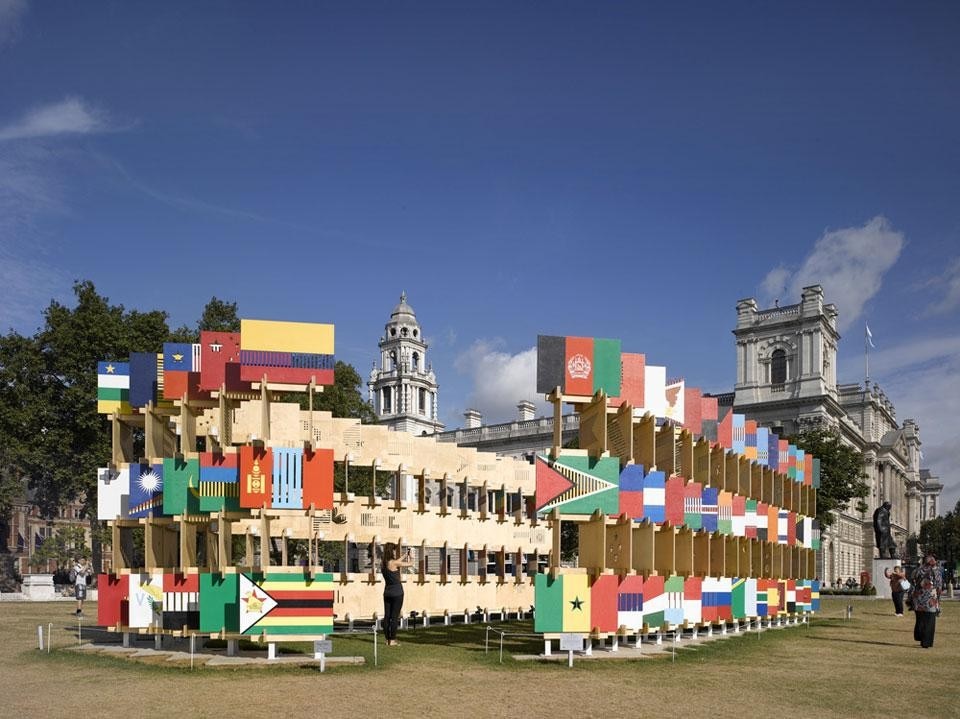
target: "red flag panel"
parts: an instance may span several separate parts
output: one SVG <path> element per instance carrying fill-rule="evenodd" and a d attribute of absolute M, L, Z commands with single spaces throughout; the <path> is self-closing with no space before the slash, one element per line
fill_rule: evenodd
<path fill-rule="evenodd" d="M 593 347 L 594 343 L 592 338 L 567 337 L 566 344 L 564 375 L 564 394 L 592 396 L 594 383 L 594 366 Z"/>
<path fill-rule="evenodd" d="M 311 452 L 305 451 L 303 457 L 303 507 L 308 509 L 312 503 L 315 509 L 333 509 L 333 488 L 334 456 L 333 449 L 317 449 Z"/>
<path fill-rule="evenodd" d="M 244 508 L 259 508 L 265 505 L 269 507 L 272 501 L 272 454 L 269 448 L 257 448 L 249 445 L 240 447 L 240 506 Z"/>
<path fill-rule="evenodd" d="M 617 599 L 618 595 L 619 577 L 615 575 L 600 575 L 596 580 L 591 588 L 591 629 L 600 632 L 615 632 L 618 628 L 618 606 Z"/>

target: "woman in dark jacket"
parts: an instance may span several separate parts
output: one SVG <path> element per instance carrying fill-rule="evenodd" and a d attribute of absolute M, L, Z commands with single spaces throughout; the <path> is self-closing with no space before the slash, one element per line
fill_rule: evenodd
<path fill-rule="evenodd" d="M 919 642 L 922 648 L 929 648 L 933 646 L 936 623 L 936 619 L 940 612 L 940 597 L 943 587 L 942 572 L 934 555 L 927 553 L 924 558 L 923 563 L 914 571 L 910 593 L 913 610 L 916 616 L 914 631 L 914 639 Z"/>

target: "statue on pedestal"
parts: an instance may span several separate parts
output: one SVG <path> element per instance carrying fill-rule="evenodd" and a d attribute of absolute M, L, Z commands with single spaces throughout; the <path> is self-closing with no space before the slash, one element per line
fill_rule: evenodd
<path fill-rule="evenodd" d="M 890 515 L 891 503 L 888 501 L 884 501 L 881 506 L 876 509 L 873 515 L 873 522 L 876 546 L 879 552 L 879 558 L 896 558 L 897 546 L 892 536 L 891 529 Z"/>

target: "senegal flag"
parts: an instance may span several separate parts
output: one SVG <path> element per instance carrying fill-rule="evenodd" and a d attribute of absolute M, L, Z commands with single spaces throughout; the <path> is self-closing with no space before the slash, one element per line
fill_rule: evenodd
<path fill-rule="evenodd" d="M 591 596 L 587 574 L 559 574 L 555 580 L 547 574 L 538 574 L 535 579 L 535 631 L 539 633 L 581 632 L 586 633 L 591 631 Z"/>

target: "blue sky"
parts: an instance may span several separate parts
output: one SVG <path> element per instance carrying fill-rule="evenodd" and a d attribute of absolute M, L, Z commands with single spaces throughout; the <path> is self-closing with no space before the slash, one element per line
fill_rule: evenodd
<path fill-rule="evenodd" d="M 489 421 L 513 417 L 518 399 L 533 396 L 533 351 L 538 333 L 610 337 L 709 392 L 733 388 L 735 303 L 753 295 L 764 306 L 797 302 L 801 286 L 819 282 L 841 313 L 840 381 L 863 380 L 863 322 L 875 334 L 870 371 L 904 417 L 918 419 L 926 464 L 945 481 L 944 510 L 960 499 L 960 449 L 956 429 L 960 398 L 960 7 L 954 3 L 806 3 L 774 8 L 761 3 L 325 3 L 153 2 L 47 3 L 0 0 L 0 325 L 30 334 L 51 298 L 70 301 L 73 280 L 92 279 L 101 293 L 130 308 L 168 310 L 171 324 L 193 324 L 210 296 L 236 301 L 244 317 L 336 323 L 338 355 L 367 375 L 389 312 L 405 289 L 431 344 L 428 354 L 440 381 L 441 420 L 458 427 L 465 407 L 477 406 Z"/>

